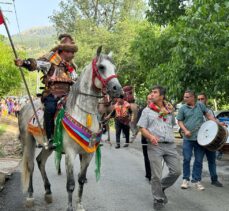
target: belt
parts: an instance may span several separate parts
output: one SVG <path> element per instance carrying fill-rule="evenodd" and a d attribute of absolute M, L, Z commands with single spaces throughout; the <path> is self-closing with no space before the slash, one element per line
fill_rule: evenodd
<path fill-rule="evenodd" d="M 159 142 L 157 143 L 167 144 L 174 143 L 172 142 Z"/>

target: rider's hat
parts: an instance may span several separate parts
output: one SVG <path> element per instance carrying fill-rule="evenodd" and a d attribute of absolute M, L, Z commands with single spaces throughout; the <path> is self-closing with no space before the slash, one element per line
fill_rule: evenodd
<path fill-rule="evenodd" d="M 55 52 L 58 51 L 64 51 L 77 52 L 78 50 L 78 48 L 73 39 L 71 35 L 67 34 L 60 34 L 58 38 L 60 42 L 56 47 L 54 47 L 51 51 Z"/>

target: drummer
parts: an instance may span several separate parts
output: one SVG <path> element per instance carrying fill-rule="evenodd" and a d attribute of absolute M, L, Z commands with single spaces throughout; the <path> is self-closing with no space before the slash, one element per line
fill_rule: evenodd
<path fill-rule="evenodd" d="M 211 178 L 211 184 L 217 187 L 223 187 L 222 182 L 221 184 L 218 180 L 218 176 L 216 170 L 216 151 L 211 151 L 206 148 L 205 149 L 205 153 L 207 158 L 209 171 Z M 208 109 L 208 113 L 209 113 L 215 117 L 213 110 L 207 105 L 207 100 L 208 100 L 206 95 L 203 91 L 202 93 L 199 93 L 197 97 L 198 101 L 206 105 L 207 109 Z"/>
<path fill-rule="evenodd" d="M 182 189 L 186 189 L 189 188 L 190 174 L 190 165 L 193 149 L 194 151 L 194 162 L 192 172 L 192 179 L 191 181 L 196 189 L 201 191 L 205 189 L 201 182 L 202 169 L 203 159 L 205 152 L 204 148 L 198 144 L 197 139 L 197 134 L 200 127 L 204 122 L 203 116 L 210 120 L 217 121 L 208 111 L 207 107 L 203 103 L 196 101 L 195 93 L 191 90 L 187 90 L 184 94 L 184 100 L 185 104 L 180 108 L 177 117 L 178 123 L 184 134 L 183 137 L 184 141 L 183 142 L 183 182 L 181 186 Z"/>

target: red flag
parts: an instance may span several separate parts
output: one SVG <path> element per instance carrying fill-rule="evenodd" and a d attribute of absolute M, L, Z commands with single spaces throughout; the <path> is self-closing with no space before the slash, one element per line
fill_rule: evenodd
<path fill-rule="evenodd" d="M 1 9 L 0 12 L 0 25 L 4 23 L 4 19 Z"/>

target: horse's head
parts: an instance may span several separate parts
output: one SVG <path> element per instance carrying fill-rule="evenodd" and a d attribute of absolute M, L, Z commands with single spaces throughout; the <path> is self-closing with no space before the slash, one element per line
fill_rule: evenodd
<path fill-rule="evenodd" d="M 119 82 L 115 73 L 115 66 L 112 61 L 112 57 L 111 59 L 112 54 L 110 53 L 107 55 L 101 54 L 102 49 L 101 45 L 97 50 L 97 54 L 95 59 L 93 59 L 92 64 L 92 68 L 93 72 L 92 75 L 93 85 L 95 89 L 100 90 L 109 94 L 111 98 L 118 97 L 123 93 L 123 92 L 122 88 Z"/>

